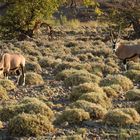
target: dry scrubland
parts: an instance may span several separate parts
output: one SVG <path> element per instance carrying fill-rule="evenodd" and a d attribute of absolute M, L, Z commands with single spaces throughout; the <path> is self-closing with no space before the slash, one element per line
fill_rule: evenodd
<path fill-rule="evenodd" d="M 27 71 L 26 76 L 26 87 L 16 87 L 13 82 L 16 79 L 13 77 L 9 80 L 0 79 L 0 96 L 1 100 L 0 111 L 0 135 L 3 139 L 21 137 L 25 137 L 22 139 L 27 139 L 30 137 L 38 137 L 30 139 L 44 140 L 42 139 L 71 140 L 86 140 L 95 138 L 108 139 L 120 139 L 130 138 L 139 139 L 140 131 L 140 90 L 138 85 L 140 78 L 140 64 L 137 62 L 129 62 L 129 70 L 126 72 L 122 72 L 122 65 L 115 55 L 112 51 L 110 42 L 104 42 L 106 33 L 108 33 L 108 27 L 102 27 L 95 28 L 89 27 L 79 27 L 75 29 L 66 27 L 56 27 L 54 30 L 54 39 L 50 42 L 45 34 L 40 35 L 33 40 L 18 41 L 14 40 L 10 41 L 0 41 L 0 48 L 3 48 L 7 52 L 18 52 L 24 55 L 27 60 L 26 67 Z M 128 42 L 132 44 L 140 43 L 140 40 L 137 40 Z"/>

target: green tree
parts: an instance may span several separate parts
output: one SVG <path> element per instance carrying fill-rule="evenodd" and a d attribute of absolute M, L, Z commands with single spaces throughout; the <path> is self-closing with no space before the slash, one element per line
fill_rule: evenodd
<path fill-rule="evenodd" d="M 107 4 L 106 2 L 107 7 L 106 11 L 104 12 L 106 12 L 108 17 L 107 19 L 109 18 L 112 22 L 119 26 L 123 29 L 127 27 L 132 26 L 136 36 L 139 37 L 140 37 L 140 1 L 138 0 L 113 0 L 113 1 Z"/>
<path fill-rule="evenodd" d="M 0 27 L 1 37 L 6 38 L 10 38 L 18 36 L 21 33 L 28 34 L 26 35 L 31 35 L 29 31 L 32 30 L 37 20 L 41 20 L 46 19 L 52 16 L 52 15 L 65 0 L 21 0 L 0 0 L 0 3 L 4 3 L 6 6 L 6 10 L 4 14 L 0 16 Z"/>

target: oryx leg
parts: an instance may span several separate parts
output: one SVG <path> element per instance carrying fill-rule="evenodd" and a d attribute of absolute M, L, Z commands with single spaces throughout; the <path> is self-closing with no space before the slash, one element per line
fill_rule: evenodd
<path fill-rule="evenodd" d="M 126 72 L 128 69 L 127 63 L 127 59 L 124 59 L 123 62 L 124 68 Z"/>
<path fill-rule="evenodd" d="M 8 79 L 9 71 L 7 70 L 3 72 L 5 78 Z"/>
<path fill-rule="evenodd" d="M 25 68 L 22 64 L 21 66 L 21 69 L 23 81 L 22 85 L 24 86 L 25 84 Z"/>
<path fill-rule="evenodd" d="M 19 84 L 20 76 L 20 70 L 16 70 L 17 80 L 16 84 L 18 85 Z"/>

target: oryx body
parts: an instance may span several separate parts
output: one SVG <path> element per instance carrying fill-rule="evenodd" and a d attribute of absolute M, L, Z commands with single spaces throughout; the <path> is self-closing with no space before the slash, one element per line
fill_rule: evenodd
<path fill-rule="evenodd" d="M 4 53 L 1 58 L 0 65 L 0 74 L 4 74 L 4 76 L 8 78 L 9 73 L 11 72 L 15 72 L 18 76 L 17 84 L 18 82 L 19 84 L 19 79 L 22 74 L 23 80 L 24 78 L 23 83 L 24 86 L 25 82 L 25 60 L 24 56 L 23 56 L 19 54 L 14 54 L 16 53 L 12 54 L 8 53 Z"/>
<path fill-rule="evenodd" d="M 129 60 L 133 60 L 131 61 L 136 60 L 134 59 L 140 57 L 140 45 L 130 45 L 121 43 L 119 39 L 120 35 L 120 30 L 117 38 L 118 39 L 114 39 L 114 37 L 111 31 L 111 35 L 112 39 L 111 37 L 112 42 L 113 50 L 119 59 L 121 59 L 123 62 L 125 70 L 127 70 L 127 61 Z"/>

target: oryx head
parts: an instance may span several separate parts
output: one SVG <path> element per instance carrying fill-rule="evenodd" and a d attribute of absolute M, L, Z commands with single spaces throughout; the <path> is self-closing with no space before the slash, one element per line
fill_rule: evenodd
<path fill-rule="evenodd" d="M 113 33 L 111 29 L 110 34 L 112 46 L 113 52 L 117 52 L 116 51 L 118 48 L 118 46 L 120 39 L 121 28 L 120 26 L 117 37 L 116 36 L 116 40 Z"/>

